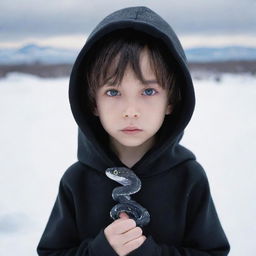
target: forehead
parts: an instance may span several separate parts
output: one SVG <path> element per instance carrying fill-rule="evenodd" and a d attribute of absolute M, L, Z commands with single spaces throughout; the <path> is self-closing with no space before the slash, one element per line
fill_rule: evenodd
<path fill-rule="evenodd" d="M 135 75 L 135 79 L 140 81 L 139 84 L 144 85 L 159 85 L 162 89 L 166 88 L 168 77 L 168 73 L 166 69 L 167 65 L 165 64 L 163 48 L 153 42 L 145 41 L 142 42 L 136 38 L 127 41 L 121 40 L 120 41 L 112 39 L 104 45 L 101 45 L 95 57 L 97 61 L 92 62 L 92 68 L 90 73 L 96 89 L 108 84 L 111 86 L 119 86 L 124 78 L 127 68 L 130 68 L 133 72 L 131 76 Z"/>
<path fill-rule="evenodd" d="M 154 68 L 154 64 L 152 58 L 151 60 L 151 55 L 149 54 L 149 50 L 145 48 L 140 53 L 140 59 L 139 64 L 142 72 L 149 76 L 155 76 Z"/>
<path fill-rule="evenodd" d="M 122 85 L 122 81 L 125 81 L 129 83 L 129 81 L 134 81 L 133 79 L 137 80 L 138 84 L 142 85 L 144 87 L 152 86 L 156 87 L 160 87 L 160 86 L 155 75 L 153 70 L 151 70 L 147 69 L 146 65 L 140 65 L 140 71 L 141 69 L 143 79 L 140 79 L 139 75 L 129 66 L 127 66 L 122 77 L 119 82 L 121 83 L 117 83 L 113 82 L 116 80 L 112 79 L 108 80 L 104 85 L 105 87 L 116 86 L 120 86 Z"/>
<path fill-rule="evenodd" d="M 110 62 L 110 66 L 109 64 L 106 71 L 107 78 L 111 77 L 113 78 L 108 81 L 110 84 L 112 80 L 121 73 L 122 74 L 122 78 L 127 77 L 134 76 L 138 79 L 142 81 L 146 84 L 153 84 L 157 83 L 156 74 L 156 67 L 154 67 L 154 64 L 148 49 L 145 47 L 141 49 L 137 56 L 133 56 L 133 58 L 127 61 L 124 67 L 124 60 L 126 56 L 122 55 L 121 55 L 120 51 Z M 140 75 L 141 72 L 141 77 Z"/>

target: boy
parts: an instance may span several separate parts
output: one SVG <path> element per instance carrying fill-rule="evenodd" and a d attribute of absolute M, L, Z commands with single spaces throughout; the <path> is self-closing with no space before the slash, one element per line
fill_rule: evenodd
<path fill-rule="evenodd" d="M 147 256 L 216 255 L 228 255 L 230 247 L 217 215 L 212 199 L 208 182 L 204 169 L 197 161 L 193 153 L 179 144 L 185 129 L 193 113 L 195 102 L 193 85 L 186 61 L 186 57 L 177 37 L 169 25 L 158 15 L 148 8 L 139 6 L 122 9 L 107 16 L 92 32 L 74 64 L 70 80 L 69 96 L 72 112 L 79 127 L 78 142 L 78 161 L 67 169 L 60 181 L 59 192 L 51 214 L 37 249 L 38 255 L 114 256 L 118 255 Z M 124 212 L 119 214 L 119 219 L 111 220 L 109 212 L 116 203 L 110 196 L 118 184 L 105 175 L 105 170 L 111 167 L 125 167 L 131 169 L 141 181 L 141 190 L 133 195 L 133 199 L 147 209 L 150 215 L 150 222 L 142 227 L 136 226 L 136 220 Z"/>

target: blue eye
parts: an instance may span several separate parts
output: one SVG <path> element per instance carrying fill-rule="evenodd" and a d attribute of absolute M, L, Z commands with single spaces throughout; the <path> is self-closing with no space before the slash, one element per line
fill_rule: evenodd
<path fill-rule="evenodd" d="M 157 92 L 155 89 L 151 88 L 148 88 L 143 91 L 147 93 L 145 94 L 143 95 L 150 96 L 155 95 Z M 118 92 L 118 91 L 114 89 L 109 89 L 111 90 L 107 90 L 106 93 L 108 96 L 112 97 L 117 96 Z"/>
<path fill-rule="evenodd" d="M 157 93 L 155 89 L 151 88 L 149 88 L 145 90 L 146 94 L 146 95 L 151 96 Z M 153 94 L 150 92 L 155 91 L 155 93 Z"/>
<path fill-rule="evenodd" d="M 115 94 L 119 92 L 116 90 L 110 89 L 112 90 L 108 90 L 106 93 L 107 95 L 112 97 L 115 96 L 117 95 Z M 111 92 L 115 92 L 114 93 L 113 95 Z M 111 93 L 109 94 L 107 93 L 109 92 Z"/>

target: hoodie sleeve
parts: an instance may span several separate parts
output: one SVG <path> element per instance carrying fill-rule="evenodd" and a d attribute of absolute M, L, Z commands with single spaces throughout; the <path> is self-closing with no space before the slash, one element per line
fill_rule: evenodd
<path fill-rule="evenodd" d="M 151 256 L 227 256 L 230 250 L 230 246 L 219 220 L 210 191 L 208 180 L 203 171 L 203 174 L 200 178 L 194 185 L 191 190 L 189 197 L 187 211 L 187 220 L 186 231 L 184 235 L 183 244 L 179 246 L 176 246 L 168 244 L 158 244 L 150 234 L 143 244 L 138 248 L 130 253 L 129 256 L 140 256 L 144 255 Z"/>
<path fill-rule="evenodd" d="M 104 234 L 104 230 L 102 228 L 95 238 L 89 237 L 81 241 L 79 238 L 79 235 L 75 221 L 74 203 L 73 202 L 72 195 L 68 188 L 64 183 L 62 179 L 60 182 L 58 195 L 54 205 L 52 211 L 45 229 L 39 243 L 37 247 L 37 251 L 38 255 L 43 256 L 69 256 L 73 255 L 80 256 L 100 256 L 104 255 L 113 256 L 119 256 L 110 245 L 107 240 Z"/>

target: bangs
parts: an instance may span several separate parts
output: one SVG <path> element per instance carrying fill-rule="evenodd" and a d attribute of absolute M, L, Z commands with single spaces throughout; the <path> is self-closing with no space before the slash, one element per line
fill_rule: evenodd
<path fill-rule="evenodd" d="M 169 51 L 167 50 L 165 45 L 152 37 L 151 36 L 141 32 L 129 29 L 121 29 L 123 30 L 111 32 L 99 40 L 90 51 L 87 60 L 88 60 L 86 74 L 86 79 L 89 87 L 87 94 L 90 100 L 90 105 L 95 106 L 95 100 L 96 91 L 101 87 L 106 84 L 115 86 L 119 86 L 122 80 L 127 67 L 131 68 L 135 75 L 143 85 L 147 84 L 147 80 L 143 75 L 140 65 L 140 58 L 142 50 L 146 50 L 148 54 L 150 66 L 153 71 L 157 81 L 160 86 L 165 89 L 168 89 L 168 94 L 171 102 L 175 103 L 179 98 L 175 89 L 176 80 L 175 75 L 176 71 L 171 56 L 165 56 Z"/>

